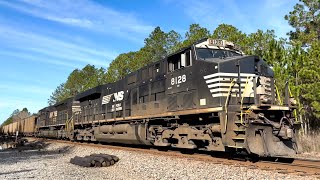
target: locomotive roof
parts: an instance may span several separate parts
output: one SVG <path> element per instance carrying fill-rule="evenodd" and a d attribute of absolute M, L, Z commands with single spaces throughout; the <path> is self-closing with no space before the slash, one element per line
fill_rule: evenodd
<path fill-rule="evenodd" d="M 55 107 L 53 106 L 49 106 L 44 108 L 40 110 L 38 111 L 40 112 L 47 111 L 51 111 L 55 110 Z"/>
<path fill-rule="evenodd" d="M 201 47 L 208 48 L 208 45 L 210 48 L 217 49 L 224 49 L 229 50 L 236 51 L 242 54 L 244 53 L 241 50 L 240 46 L 239 46 L 234 43 L 233 42 L 221 39 L 204 38 L 195 42 L 191 45 L 180 49 L 176 51 L 173 53 L 169 54 L 166 58 L 170 56 L 172 56 L 180 53 L 193 46 L 201 48 Z"/>
<path fill-rule="evenodd" d="M 54 106 L 56 107 L 64 104 L 69 103 L 73 101 L 74 97 L 70 97 L 70 98 L 64 100 L 55 104 Z"/>
<path fill-rule="evenodd" d="M 75 96 L 75 100 L 79 100 L 85 98 L 89 96 L 101 94 L 102 92 L 103 87 L 107 86 L 105 85 L 109 85 L 111 84 L 106 84 L 104 85 L 100 85 L 91 89 L 90 89 L 78 94 L 78 95 Z"/>

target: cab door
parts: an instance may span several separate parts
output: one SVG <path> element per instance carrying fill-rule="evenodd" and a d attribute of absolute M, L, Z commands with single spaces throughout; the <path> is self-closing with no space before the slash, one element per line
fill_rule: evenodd
<path fill-rule="evenodd" d="M 193 90 L 192 83 L 192 69 L 191 71 L 192 61 L 191 50 L 187 49 L 168 57 L 168 71 L 166 83 L 167 91 L 166 89 L 168 99 L 167 104 L 168 102 L 168 111 L 174 111 L 181 110 L 191 108 L 193 107 L 193 95 L 191 98 L 187 96 L 190 95 L 192 88 Z"/>

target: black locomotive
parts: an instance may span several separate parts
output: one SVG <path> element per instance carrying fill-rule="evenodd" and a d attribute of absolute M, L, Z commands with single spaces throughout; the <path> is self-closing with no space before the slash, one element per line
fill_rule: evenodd
<path fill-rule="evenodd" d="M 280 156 L 294 154 L 298 152 L 296 140 L 295 120 L 293 115 L 294 101 L 286 94 L 283 106 L 280 104 L 275 92 L 274 75 L 272 70 L 260 57 L 244 55 L 233 43 L 224 40 L 204 39 L 159 61 L 144 67 L 120 80 L 114 83 L 102 85 L 79 94 L 55 105 L 40 110 L 37 120 L 37 135 L 44 137 L 65 138 L 73 140 L 112 142 L 132 144 L 141 144 L 157 146 L 196 149 L 211 151 L 235 151 L 262 156 Z"/>

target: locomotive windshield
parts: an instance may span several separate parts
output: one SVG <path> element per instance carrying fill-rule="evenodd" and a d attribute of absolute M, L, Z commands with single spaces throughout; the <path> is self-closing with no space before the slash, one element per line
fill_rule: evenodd
<path fill-rule="evenodd" d="M 241 54 L 233 51 L 222 49 L 217 49 L 201 48 L 197 48 L 197 54 L 198 58 L 204 60 L 214 58 L 218 58 L 222 59 L 224 58 L 237 56 L 241 56 Z"/>

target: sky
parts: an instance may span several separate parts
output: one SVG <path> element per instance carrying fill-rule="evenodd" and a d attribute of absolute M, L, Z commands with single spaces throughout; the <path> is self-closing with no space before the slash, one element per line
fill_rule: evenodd
<path fill-rule="evenodd" d="M 9 117 L 12 112 L 16 109 L 28 108 L 30 112 L 35 113 L 47 105 L 47 100 L 58 85 L 66 81 L 69 74 L 76 68 L 80 69 L 89 63 L 98 67 L 107 68 L 110 62 L 120 53 L 139 50 L 144 45 L 144 40 L 156 26 L 160 26 L 163 31 L 175 30 L 183 36 L 191 23 L 198 23 L 212 32 L 220 23 L 231 24 L 247 34 L 255 32 L 259 29 L 265 30 L 273 29 L 278 37 L 287 37 L 286 33 L 292 29 L 283 17 L 290 12 L 298 0 L 226 0 L 222 1 L 202 0 L 142 0 L 138 1 L 122 0 L 14 0 L 0 0 L 0 124 Z"/>

